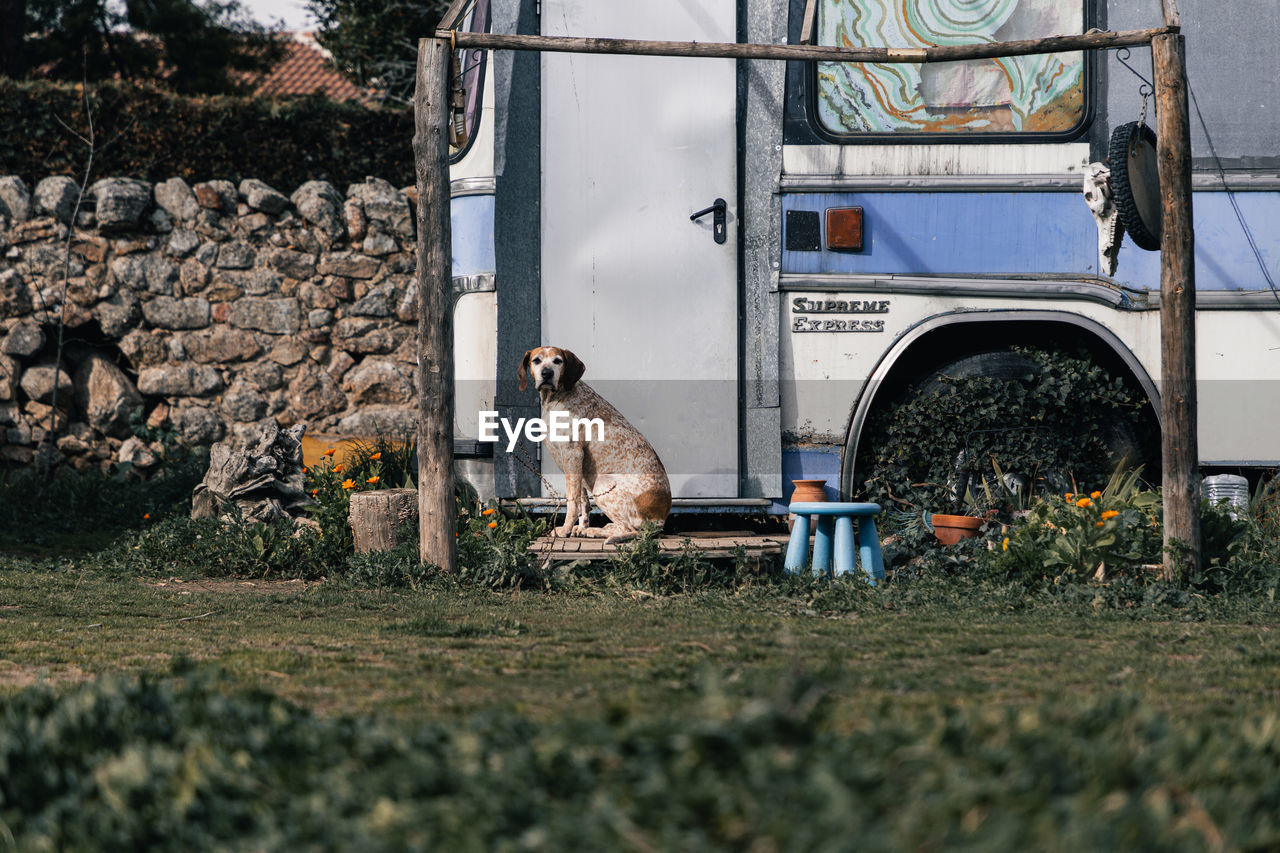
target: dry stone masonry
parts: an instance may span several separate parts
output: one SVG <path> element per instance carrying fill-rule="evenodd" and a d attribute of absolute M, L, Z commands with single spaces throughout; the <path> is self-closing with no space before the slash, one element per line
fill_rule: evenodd
<path fill-rule="evenodd" d="M 79 467 L 128 462 L 141 468 L 156 464 L 156 447 L 139 437 L 140 425 L 171 430 L 185 442 L 200 445 L 257 435 L 262 427 L 307 424 L 307 431 L 362 435 L 401 433 L 414 429 L 415 318 L 413 188 L 399 189 L 376 177 L 348 187 L 345 195 L 326 182 L 310 181 L 287 196 L 260 181 L 209 181 L 192 186 L 178 177 L 153 185 L 130 178 L 107 178 L 93 183 L 81 199 L 77 182 L 66 176 L 45 177 L 32 189 L 13 176 L 0 178 L 0 464 L 30 465 L 54 426 L 57 455 Z M 64 342 L 61 362 L 55 364 L 60 323 Z"/>

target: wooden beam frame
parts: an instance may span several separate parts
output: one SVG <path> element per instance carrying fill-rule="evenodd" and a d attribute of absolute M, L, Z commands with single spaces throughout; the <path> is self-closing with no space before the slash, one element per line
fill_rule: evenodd
<path fill-rule="evenodd" d="M 1183 580 L 1200 564 L 1200 544 L 1195 375 L 1195 296 L 1191 194 L 1191 161 L 1184 51 L 1176 0 L 1162 0 L 1165 27 L 1121 32 L 1098 32 L 1010 42 L 919 48 L 842 48 L 806 44 L 788 45 L 646 41 L 459 32 L 454 29 L 469 0 L 454 0 L 434 38 L 419 40 L 414 146 L 418 189 L 419 372 L 417 385 L 420 419 L 418 436 L 421 557 L 449 573 L 456 569 L 455 517 L 452 430 L 454 417 L 448 163 L 448 71 L 452 48 L 716 58 L 895 63 L 929 63 L 1123 47 L 1151 44 L 1155 69 L 1158 161 L 1162 200 L 1161 317 L 1162 357 L 1162 450 L 1164 471 L 1165 576 Z M 812 31 L 812 21 L 807 11 L 805 29 Z"/>
<path fill-rule="evenodd" d="M 1167 27 L 1132 31 L 1101 32 L 1005 42 L 919 48 L 860 47 L 854 48 L 798 44 L 761 44 L 698 42 L 678 42 L 463 32 L 443 29 L 437 31 L 436 37 L 451 40 L 458 48 L 473 49 L 711 58 L 758 59 L 840 62 L 911 63 L 941 62 L 1124 47 L 1149 44 L 1155 36 L 1171 32 Z"/>

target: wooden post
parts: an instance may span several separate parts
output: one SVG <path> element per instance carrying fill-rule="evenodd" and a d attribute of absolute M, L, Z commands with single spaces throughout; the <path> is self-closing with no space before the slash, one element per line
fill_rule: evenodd
<path fill-rule="evenodd" d="M 1164 577 L 1169 580 L 1183 580 L 1200 565 L 1202 543 L 1199 516 L 1199 498 L 1195 330 L 1194 239 L 1192 212 L 1190 136 L 1183 36 L 1165 33 L 1152 39 L 1157 117 L 1157 157 L 1162 199 L 1161 278 L 1161 319 L 1162 359 L 1161 374 L 1164 519 Z"/>
<path fill-rule="evenodd" d="M 438 566 L 443 573 L 456 571 L 455 507 L 453 458 L 454 390 L 450 198 L 448 175 L 448 78 L 451 51 L 448 39 L 431 38 L 419 40 L 415 99 L 415 132 L 413 141 L 416 169 L 417 202 L 418 372 L 416 387 L 419 411 L 417 444 L 420 553 L 422 560 Z"/>

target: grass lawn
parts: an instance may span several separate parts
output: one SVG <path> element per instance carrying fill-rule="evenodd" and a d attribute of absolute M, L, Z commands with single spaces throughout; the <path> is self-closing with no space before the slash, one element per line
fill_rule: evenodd
<path fill-rule="evenodd" d="M 799 673 L 816 679 L 835 702 L 835 725 L 853 728 L 872 718 L 943 706 L 1016 705 L 1126 693 L 1173 718 L 1223 723 L 1273 711 L 1280 702 L 1280 638 L 1276 609 L 1257 603 L 1198 613 L 1176 608 L 1139 614 L 1082 599 L 1060 600 L 1013 594 L 965 595 L 962 581 L 914 592 L 849 590 L 846 596 L 815 589 L 767 587 L 666 597 L 620 593 L 581 595 L 434 589 L 416 592 L 355 589 L 331 582 L 150 579 L 104 575 L 88 569 L 35 571 L 11 568 L 0 574 L 0 692 L 8 696 L 37 682 L 75 682 L 106 673 L 166 670 L 179 657 L 215 663 L 233 684 L 265 688 L 324 715 L 369 715 L 407 721 L 461 721 L 484 709 L 510 708 L 533 720 L 679 712 L 701 701 L 710 682 L 733 704 L 773 695 L 787 678 Z"/>

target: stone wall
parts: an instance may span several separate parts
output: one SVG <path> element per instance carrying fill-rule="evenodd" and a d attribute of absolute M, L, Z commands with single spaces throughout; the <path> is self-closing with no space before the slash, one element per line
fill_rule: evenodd
<path fill-rule="evenodd" d="M 207 445 L 270 418 L 282 426 L 306 422 L 309 432 L 369 435 L 403 432 L 414 428 L 415 317 L 413 192 L 371 177 L 341 193 L 325 182 L 308 182 L 288 196 L 258 181 L 210 181 L 191 186 L 178 177 L 153 185 L 125 177 L 93 182 L 77 209 L 78 184 L 63 176 L 43 179 L 32 190 L 16 177 L 0 177 L 0 464 L 30 464 L 55 420 L 58 456 L 80 467 L 126 461 L 146 467 L 155 448 L 134 437 L 141 422 L 156 430 L 170 429 L 188 444 Z M 64 339 L 62 363 L 54 364 L 60 322 Z"/>

